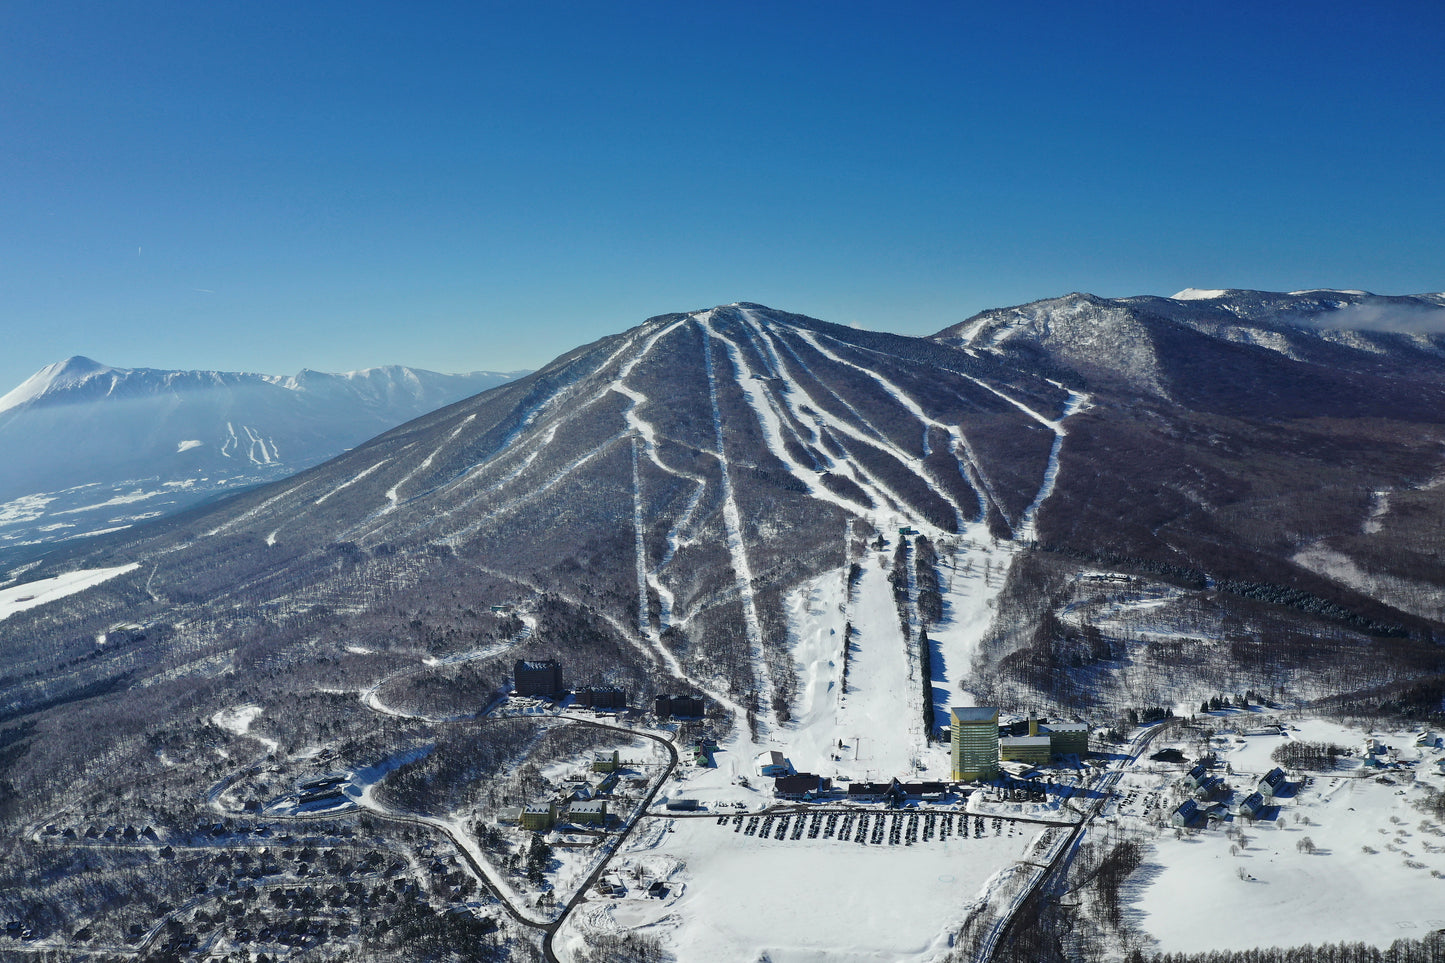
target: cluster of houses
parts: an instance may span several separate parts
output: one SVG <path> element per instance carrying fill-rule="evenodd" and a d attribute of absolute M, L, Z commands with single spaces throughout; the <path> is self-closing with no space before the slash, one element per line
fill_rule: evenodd
<path fill-rule="evenodd" d="M 563 820 L 579 826 L 606 827 L 609 815 L 607 796 L 616 786 L 621 776 L 622 765 L 619 750 L 594 752 L 588 776 L 562 786 L 553 798 L 524 806 L 501 810 L 498 822 L 516 824 L 531 831 L 546 832 Z"/>
<path fill-rule="evenodd" d="M 1191 797 L 1183 801 L 1171 814 L 1170 821 L 1176 827 L 1184 828 L 1200 823 L 1211 827 L 1229 818 L 1230 812 L 1224 801 L 1234 794 L 1223 778 L 1210 773 L 1207 766 L 1201 763 L 1192 768 L 1180 779 L 1179 784 Z M 1284 793 L 1290 786 L 1283 768 L 1275 767 L 1258 779 L 1253 789 L 1234 806 L 1233 814 L 1251 820 L 1260 818 L 1276 797 Z"/>
<path fill-rule="evenodd" d="M 1012 763 L 1014 768 L 1047 766 L 1054 757 L 1069 755 L 1084 756 L 1088 751 L 1089 728 L 1086 723 L 1050 723 L 1031 717 L 1020 731 L 1003 734 L 999 722 L 999 709 L 995 707 L 953 707 L 951 713 L 949 732 L 952 778 L 956 781 L 988 781 L 997 778 L 1004 763 Z"/>

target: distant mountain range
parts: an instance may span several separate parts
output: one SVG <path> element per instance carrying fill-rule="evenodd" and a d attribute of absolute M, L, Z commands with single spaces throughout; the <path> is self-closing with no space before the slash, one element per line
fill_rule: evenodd
<path fill-rule="evenodd" d="M 0 558 L 18 549 L 124 527 L 180 509 L 221 493 L 281 477 L 319 463 L 391 427 L 517 377 L 523 372 L 444 374 L 394 365 L 338 374 L 306 370 L 289 377 L 230 372 L 115 368 L 78 356 L 45 367 L 0 399 L 0 449 L 6 453 L 0 468 Z"/>

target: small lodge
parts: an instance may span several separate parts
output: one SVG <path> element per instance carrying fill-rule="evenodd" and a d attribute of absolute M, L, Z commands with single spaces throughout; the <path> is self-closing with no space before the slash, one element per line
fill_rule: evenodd
<path fill-rule="evenodd" d="M 780 752 L 774 750 L 761 753 L 755 759 L 756 768 L 759 775 L 765 777 L 772 777 L 785 776 L 793 774 L 793 768 L 785 756 Z"/>
<path fill-rule="evenodd" d="M 1213 828 L 1219 823 L 1228 819 L 1228 811 L 1226 806 L 1221 802 L 1214 802 L 1200 812 L 1209 827 Z"/>
<path fill-rule="evenodd" d="M 1257 788 L 1260 794 L 1267 799 L 1272 799 L 1288 786 L 1286 775 L 1282 768 L 1276 767 L 1258 781 Z"/>
<path fill-rule="evenodd" d="M 556 824 L 558 812 L 556 802 L 530 804 L 522 808 L 520 819 L 520 824 L 525 829 L 542 832 L 549 830 Z"/>
<path fill-rule="evenodd" d="M 1172 825 L 1182 828 L 1188 827 L 1199 815 L 1199 808 L 1195 800 L 1189 799 L 1181 803 L 1172 813 L 1170 819 Z"/>
<path fill-rule="evenodd" d="M 816 798 L 820 793 L 830 791 L 832 787 L 831 780 L 811 773 L 800 773 L 793 775 L 780 776 L 774 779 L 774 794 L 779 798 L 797 800 Z"/>
<path fill-rule="evenodd" d="M 1245 818 L 1254 819 L 1258 818 L 1266 806 L 1266 802 L 1261 793 L 1255 792 L 1246 797 L 1237 807 L 1237 814 Z"/>
<path fill-rule="evenodd" d="M 867 802 L 882 801 L 891 807 L 901 807 L 911 798 L 930 800 L 942 799 L 949 791 L 946 783 L 933 781 L 904 783 L 894 777 L 889 783 L 873 782 L 855 782 L 848 784 L 847 795 L 849 801 Z"/>
<path fill-rule="evenodd" d="M 847 788 L 847 797 L 850 802 L 871 802 L 883 800 L 888 797 L 893 786 L 897 784 L 897 779 L 889 783 L 861 781 L 851 782 Z M 901 790 L 896 795 L 902 797 Z"/>
<path fill-rule="evenodd" d="M 626 709 L 628 704 L 627 693 L 625 689 L 615 686 L 594 685 L 581 688 L 576 694 L 576 703 L 581 706 L 597 709 Z"/>
<path fill-rule="evenodd" d="M 594 799 L 574 803 L 568 808 L 567 815 L 570 822 L 577 824 L 597 825 L 602 826 L 606 824 L 608 816 L 606 800 Z"/>
<path fill-rule="evenodd" d="M 1202 801 L 1213 799 L 1223 794 L 1226 789 L 1225 781 L 1222 777 L 1210 775 L 1199 782 L 1192 791 L 1195 798 Z"/>
<path fill-rule="evenodd" d="M 1180 780 L 1181 785 L 1188 790 L 1193 790 L 1210 777 L 1208 769 L 1204 764 L 1200 763 L 1191 768 Z"/>

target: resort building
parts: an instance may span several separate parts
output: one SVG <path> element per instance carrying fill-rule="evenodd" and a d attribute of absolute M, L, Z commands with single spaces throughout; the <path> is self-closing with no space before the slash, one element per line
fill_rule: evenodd
<path fill-rule="evenodd" d="M 999 770 L 999 737 L 998 726 L 999 710 L 995 707 L 952 707 L 951 712 L 951 767 L 953 780 L 988 780 L 996 777 Z"/>

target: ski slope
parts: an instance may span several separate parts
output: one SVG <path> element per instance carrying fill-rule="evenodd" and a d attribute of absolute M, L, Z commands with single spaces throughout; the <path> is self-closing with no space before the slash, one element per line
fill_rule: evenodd
<path fill-rule="evenodd" d="M 37 607 L 83 591 L 115 577 L 139 569 L 138 562 L 127 565 L 97 569 L 79 570 L 50 578 L 37 580 L 0 589 L 0 621 L 22 611 Z"/>

